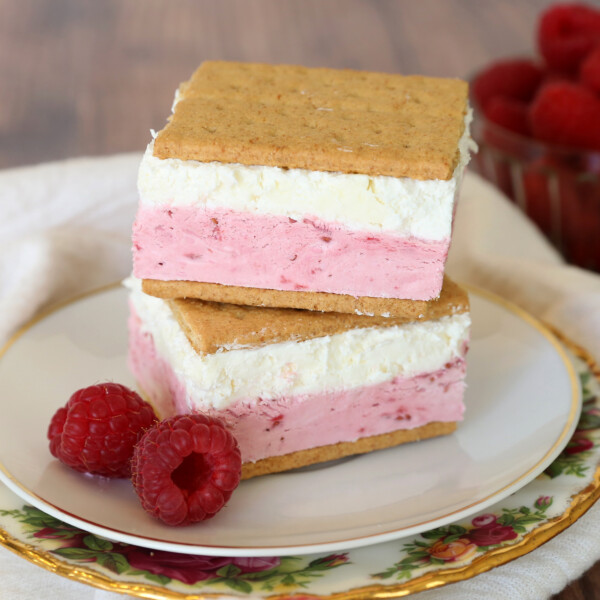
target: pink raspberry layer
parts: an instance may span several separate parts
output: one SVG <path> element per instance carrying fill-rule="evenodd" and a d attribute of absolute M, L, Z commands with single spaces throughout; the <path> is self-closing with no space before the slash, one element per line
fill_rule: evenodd
<path fill-rule="evenodd" d="M 460 357 L 439 370 L 408 378 L 397 377 L 379 384 L 338 391 L 325 391 L 308 395 L 250 402 L 238 401 L 224 410 L 204 409 L 202 400 L 188 397 L 184 385 L 167 362 L 156 351 L 152 336 L 140 329 L 139 319 L 133 314 L 130 319 L 130 337 L 129 360 L 131 370 L 161 417 L 165 418 L 175 413 L 187 413 L 197 409 L 224 420 L 238 441 L 243 462 L 248 462 L 305 449 L 421 426 L 431 422 L 454 422 L 462 419 L 465 369 L 465 361 Z"/>
<path fill-rule="evenodd" d="M 139 209 L 133 231 L 134 275 L 143 279 L 200 281 L 227 285 L 291 291 L 311 291 L 377 297 L 428 300 L 439 296 L 450 239 L 429 241 L 383 233 L 350 230 L 338 223 L 326 223 L 313 219 L 296 220 L 284 217 L 223 210 L 186 207 L 143 207 Z"/>

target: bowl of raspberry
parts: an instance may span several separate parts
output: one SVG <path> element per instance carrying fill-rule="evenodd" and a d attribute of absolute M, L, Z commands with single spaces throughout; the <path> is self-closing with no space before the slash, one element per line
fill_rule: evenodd
<path fill-rule="evenodd" d="M 528 215 L 570 263 L 600 272 L 600 9 L 584 4 L 555 4 L 540 15 L 537 31 L 537 46 L 539 57 L 515 57 L 497 61 L 478 72 L 471 81 L 471 100 L 474 110 L 473 137 L 480 147 L 473 163 L 474 169 L 496 185 Z"/>

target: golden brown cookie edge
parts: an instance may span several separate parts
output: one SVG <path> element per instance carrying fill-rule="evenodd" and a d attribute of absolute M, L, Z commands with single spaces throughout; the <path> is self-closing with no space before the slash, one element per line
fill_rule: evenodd
<path fill-rule="evenodd" d="M 166 281 L 150 279 L 143 279 L 142 288 L 146 294 L 165 299 L 182 298 L 195 298 L 207 301 L 253 306 L 300 309 L 314 311 L 344 313 L 372 316 L 404 316 L 417 318 L 427 309 L 427 301 L 366 297 L 355 297 L 350 295 L 321 292 L 288 291 L 224 285 L 212 283 L 189 281 Z"/>
<path fill-rule="evenodd" d="M 433 422 L 423 426 L 411 429 L 398 430 L 393 432 L 364 438 L 351 442 L 341 442 L 337 444 L 322 446 L 295 452 L 279 456 L 268 457 L 254 462 L 247 462 L 242 464 L 242 480 L 264 475 L 287 471 L 324 462 L 392 447 L 406 443 L 414 442 L 453 433 L 457 426 L 457 422 Z"/>

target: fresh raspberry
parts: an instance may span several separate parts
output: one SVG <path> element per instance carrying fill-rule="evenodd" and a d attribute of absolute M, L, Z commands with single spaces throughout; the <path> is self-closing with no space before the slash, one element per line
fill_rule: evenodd
<path fill-rule="evenodd" d="M 211 518 L 223 507 L 240 481 L 241 471 L 241 456 L 236 440 L 219 419 L 196 413 L 175 416 L 158 423 L 151 429 L 147 431 L 136 446 L 132 460 L 132 483 L 146 511 L 169 525 L 183 525 Z"/>
<path fill-rule="evenodd" d="M 596 93 L 600 95 L 600 45 L 586 57 L 582 63 L 580 68 L 579 77 L 581 83 Z"/>
<path fill-rule="evenodd" d="M 554 144 L 584 149 L 600 150 L 600 99 L 593 93 L 583 86 L 566 82 L 556 82 L 545 86 L 540 90 L 530 108 L 530 121 L 534 137 L 542 141 Z"/>
<path fill-rule="evenodd" d="M 130 462 L 134 447 L 142 434 L 156 419 L 153 409 L 138 394 L 122 385 L 111 383 L 104 383 L 78 390 L 70 398 L 65 406 L 59 409 L 52 418 L 47 434 L 52 455 L 68 466 L 78 471 L 115 478 L 130 478 Z"/>
<path fill-rule="evenodd" d="M 504 128 L 524 136 L 530 136 L 530 129 L 528 117 L 528 105 L 524 102 L 506 97 L 495 97 L 490 99 L 486 106 L 485 115 L 488 120 Z"/>
<path fill-rule="evenodd" d="M 556 4 L 543 13 L 539 21 L 538 30 L 538 45 L 541 53 L 550 68 L 573 73 L 577 71 L 579 65 L 584 58 L 600 41 L 600 11 L 585 4 Z"/>
<path fill-rule="evenodd" d="M 472 92 L 475 99 L 480 108 L 485 111 L 487 104 L 492 98 L 505 97 L 520 101 L 527 102 L 532 99 L 544 76 L 544 70 L 533 61 L 528 59 L 511 59 L 494 63 L 477 75 L 472 85 Z"/>

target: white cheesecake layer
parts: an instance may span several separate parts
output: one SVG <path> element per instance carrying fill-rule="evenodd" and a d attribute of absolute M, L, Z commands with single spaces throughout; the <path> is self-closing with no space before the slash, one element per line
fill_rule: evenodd
<path fill-rule="evenodd" d="M 221 208 L 237 211 L 284 216 L 297 220 L 307 217 L 331 223 L 338 223 L 354 230 L 394 232 L 399 235 L 434 241 L 446 240 L 450 238 L 455 203 L 463 172 L 469 158 L 473 143 L 468 132 L 472 116 L 469 110 L 465 119 L 465 130 L 459 144 L 460 162 L 450 180 L 425 180 L 316 171 L 213 162 L 207 163 L 192 160 L 160 159 L 153 156 L 153 143 L 149 144 L 139 169 L 138 184 L 141 206 L 191 206 L 210 209 Z"/>
<path fill-rule="evenodd" d="M 130 299 L 135 311 L 142 321 L 142 329 L 152 335 L 158 353 L 170 364 L 180 381 L 185 382 L 190 397 L 207 399 L 216 410 L 226 408 L 239 400 L 251 403 L 285 396 L 290 397 L 332 390 L 343 390 L 366 385 L 373 385 L 399 377 L 408 377 L 441 369 L 449 362 L 464 355 L 469 340 L 470 314 L 456 314 L 437 320 L 383 328 L 356 329 L 333 335 L 297 342 L 292 341 L 273 344 L 257 348 L 236 348 L 202 356 L 195 352 L 164 300 L 142 294 L 138 280 L 130 279 L 125 283 L 131 290 Z"/>

